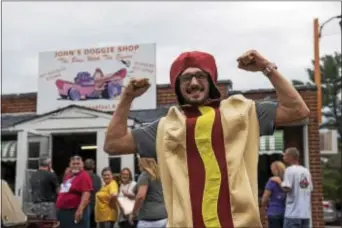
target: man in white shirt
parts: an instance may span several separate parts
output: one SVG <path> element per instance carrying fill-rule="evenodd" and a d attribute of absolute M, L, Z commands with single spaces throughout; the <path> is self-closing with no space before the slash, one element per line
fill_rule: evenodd
<path fill-rule="evenodd" d="M 283 181 L 281 184 L 282 188 L 287 192 L 286 204 L 285 213 L 284 228 L 309 228 L 310 224 L 311 212 L 311 193 L 313 189 L 312 180 L 311 175 L 308 169 L 299 164 L 299 152 L 296 148 L 293 147 L 286 149 L 283 159 L 286 164 L 290 165 L 286 169 L 284 175 Z"/>

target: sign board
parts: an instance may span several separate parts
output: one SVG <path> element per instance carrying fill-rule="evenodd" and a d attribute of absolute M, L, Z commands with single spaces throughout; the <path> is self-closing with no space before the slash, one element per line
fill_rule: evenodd
<path fill-rule="evenodd" d="M 39 54 L 39 76 L 37 102 L 37 114 L 41 114 L 68 106 L 72 104 L 103 111 L 115 111 L 116 106 L 121 95 L 130 79 L 134 77 L 139 78 L 148 78 L 151 84 L 150 88 L 146 93 L 134 100 L 131 110 L 156 109 L 156 44 L 135 44 L 133 45 L 112 46 L 108 47 L 67 50 L 60 50 L 48 52 L 43 52 Z"/>

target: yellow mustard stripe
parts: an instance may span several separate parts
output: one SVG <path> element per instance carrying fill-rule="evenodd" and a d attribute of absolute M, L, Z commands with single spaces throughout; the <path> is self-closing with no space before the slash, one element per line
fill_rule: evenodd
<path fill-rule="evenodd" d="M 197 148 L 200 154 L 202 160 L 204 164 L 205 172 L 205 182 L 202 205 L 202 213 L 204 222 L 206 227 L 214 227 L 218 228 L 221 227 L 218 215 L 218 201 L 219 193 L 221 182 L 221 175 L 218 163 L 215 156 L 214 151 L 212 147 L 212 130 L 215 118 L 215 110 L 210 107 L 205 106 L 199 108 L 202 115 L 197 118 L 195 129 L 195 140 Z"/>

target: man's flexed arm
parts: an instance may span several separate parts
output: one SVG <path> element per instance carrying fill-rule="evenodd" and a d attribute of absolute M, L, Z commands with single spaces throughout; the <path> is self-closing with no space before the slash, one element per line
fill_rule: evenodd
<path fill-rule="evenodd" d="M 110 154 L 128 154 L 136 152 L 136 146 L 133 139 L 132 135 L 129 131 L 127 125 L 128 116 L 130 109 L 132 103 L 135 98 L 141 95 L 147 91 L 150 85 L 147 79 L 132 79 L 129 83 L 125 89 L 115 111 L 107 129 L 104 146 L 104 151 Z"/>
<path fill-rule="evenodd" d="M 264 71 L 266 70 L 267 77 L 268 77 L 274 87 L 277 94 L 279 104 L 277 108 L 276 113 L 275 123 L 277 126 L 303 120 L 309 116 L 310 112 L 307 106 L 304 101 L 300 95 L 290 82 L 284 78 L 270 62 L 256 51 L 252 50 L 247 52 L 239 58 L 237 60 L 239 64 L 238 67 L 244 70 L 253 72 Z"/>
<path fill-rule="evenodd" d="M 269 73 L 268 77 L 275 89 L 279 101 L 279 105 L 276 112 L 276 118 L 275 122 L 277 126 L 281 126 L 281 125 L 303 120 L 309 116 L 310 112 L 307 106 L 304 101 L 300 95 L 290 82 L 283 77 L 275 68 Z"/>

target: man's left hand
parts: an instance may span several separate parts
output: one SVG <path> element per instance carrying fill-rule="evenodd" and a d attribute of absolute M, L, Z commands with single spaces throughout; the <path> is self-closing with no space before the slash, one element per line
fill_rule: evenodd
<path fill-rule="evenodd" d="M 77 209 L 75 213 L 74 218 L 75 223 L 79 223 L 81 220 L 83 215 L 83 211 L 81 209 Z"/>
<path fill-rule="evenodd" d="M 251 50 L 244 53 L 244 54 L 237 59 L 238 64 L 238 68 L 248 71 L 253 72 L 264 71 L 267 66 L 270 62 L 259 53 L 258 52 L 254 50 Z"/>

